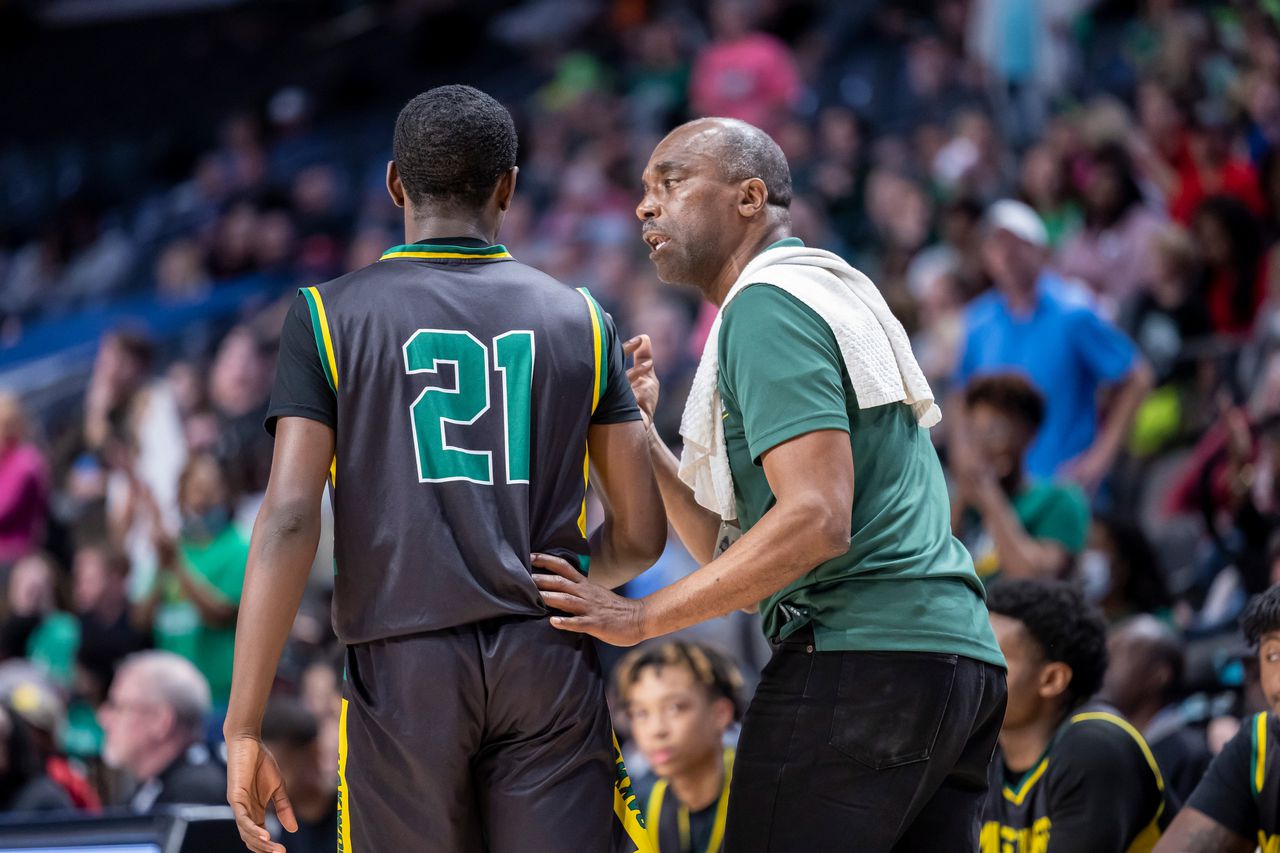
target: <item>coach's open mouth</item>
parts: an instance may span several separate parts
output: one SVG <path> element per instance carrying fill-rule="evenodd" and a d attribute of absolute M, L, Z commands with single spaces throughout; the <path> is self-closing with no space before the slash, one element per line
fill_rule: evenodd
<path fill-rule="evenodd" d="M 659 232 L 650 232 L 643 235 L 644 241 L 648 244 L 651 249 L 651 257 L 670 241 L 666 235 Z"/>

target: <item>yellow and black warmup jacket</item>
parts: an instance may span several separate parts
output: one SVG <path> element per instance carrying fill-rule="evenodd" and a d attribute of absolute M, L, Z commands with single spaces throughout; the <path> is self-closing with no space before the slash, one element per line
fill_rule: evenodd
<path fill-rule="evenodd" d="M 1214 760 L 1206 774 L 1189 799 L 1188 806 L 1202 812 L 1221 825 L 1243 837 L 1256 840 L 1261 853 L 1280 853 L 1280 769 L 1275 754 L 1280 745 L 1280 723 L 1275 714 L 1261 713 L 1246 719 L 1237 734 Z"/>
<path fill-rule="evenodd" d="M 980 853 L 1144 853 L 1151 850 L 1172 817 L 1173 811 L 1155 760 L 1140 733 L 1112 709 L 1098 705 L 1088 705 L 1072 713 L 1058 729 L 1042 757 L 1027 772 L 1016 775 L 1008 773 L 999 751 L 992 764 L 991 785 L 981 833 Z"/>
<path fill-rule="evenodd" d="M 715 801 L 702 810 L 692 813 L 672 792 L 666 780 L 657 780 L 649 794 L 645 810 L 645 824 L 656 853 L 722 853 L 735 750 L 726 747 L 723 758 L 725 773 L 721 792 Z"/>
<path fill-rule="evenodd" d="M 272 431 L 279 417 L 306 417 L 334 428 L 336 443 L 331 482 L 335 527 L 335 580 L 333 622 L 338 638 L 349 645 L 514 616 L 541 616 L 547 612 L 528 567 L 531 552 L 552 553 L 589 570 L 586 524 L 587 438 L 590 426 L 640 419 L 613 322 L 592 297 L 514 260 L 503 247 L 457 238 L 391 248 L 378 262 L 324 284 L 302 289 L 284 325 L 267 426 Z"/>

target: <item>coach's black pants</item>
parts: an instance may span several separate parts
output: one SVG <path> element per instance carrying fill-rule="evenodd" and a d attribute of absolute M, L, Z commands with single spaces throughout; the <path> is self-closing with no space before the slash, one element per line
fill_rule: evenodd
<path fill-rule="evenodd" d="M 805 635 L 777 645 L 745 717 L 732 780 L 725 853 L 884 853 L 976 851 L 990 762 L 1007 703 L 1004 670 L 963 656 L 904 652 L 815 652 L 811 633 Z"/>

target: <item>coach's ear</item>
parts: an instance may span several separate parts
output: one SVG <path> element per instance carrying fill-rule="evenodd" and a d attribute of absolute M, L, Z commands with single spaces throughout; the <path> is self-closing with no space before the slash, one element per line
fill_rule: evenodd
<path fill-rule="evenodd" d="M 499 177 L 495 190 L 495 200 L 499 210 L 504 212 L 508 210 L 514 197 L 519 168 L 514 166 Z"/>
<path fill-rule="evenodd" d="M 387 166 L 386 186 L 393 202 L 398 208 L 405 208 L 405 195 L 402 183 L 394 160 L 390 160 Z"/>
<path fill-rule="evenodd" d="M 760 178 L 753 177 L 744 181 L 739 185 L 737 206 L 740 216 L 751 220 L 766 207 L 768 199 L 768 191 L 766 185 Z"/>

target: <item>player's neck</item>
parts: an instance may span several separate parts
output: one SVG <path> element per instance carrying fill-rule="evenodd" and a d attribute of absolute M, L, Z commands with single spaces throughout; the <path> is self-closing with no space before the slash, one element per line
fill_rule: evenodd
<path fill-rule="evenodd" d="M 464 217 L 444 215 L 433 215 L 413 218 L 405 217 L 405 236 L 407 244 L 425 243 L 435 239 L 457 237 L 467 237 L 480 240 L 490 246 L 496 243 L 497 229 L 473 217 Z"/>
<path fill-rule="evenodd" d="M 1151 700 L 1143 703 L 1125 714 L 1134 727 L 1141 731 L 1145 730 L 1164 707 L 1159 700 Z"/>
<path fill-rule="evenodd" d="M 670 777 L 670 787 L 682 804 L 692 812 L 701 811 L 715 802 L 722 792 L 724 779 L 723 751 L 718 749 L 708 759 L 691 768 L 685 773 Z"/>
<path fill-rule="evenodd" d="M 1022 726 L 1011 728 L 1007 726 L 1000 731 L 999 742 L 1005 765 L 1012 773 L 1023 773 L 1031 769 L 1045 752 L 1061 720 L 1060 716 L 1053 714 L 1045 714 Z"/>

